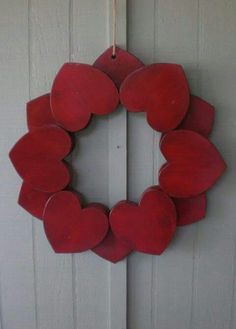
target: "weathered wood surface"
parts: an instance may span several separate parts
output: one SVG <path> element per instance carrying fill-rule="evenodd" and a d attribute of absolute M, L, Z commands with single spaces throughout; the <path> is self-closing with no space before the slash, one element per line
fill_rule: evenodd
<path fill-rule="evenodd" d="M 235 22 L 236 2 L 232 0 L 205 1 L 201 0 L 128 0 L 118 1 L 118 42 L 121 47 L 126 47 L 147 64 L 155 61 L 180 63 L 184 66 L 193 92 L 216 106 L 216 120 L 211 138 L 223 155 L 229 167 L 223 178 L 208 195 L 207 218 L 200 223 L 179 229 L 174 241 L 166 252 L 160 257 L 136 253 L 117 265 L 111 265 L 91 252 L 77 255 L 54 255 L 46 239 L 41 222 L 30 217 L 25 211 L 17 206 L 16 201 L 21 182 L 8 160 L 8 152 L 16 140 L 26 131 L 25 104 L 27 100 L 45 93 L 49 90 L 55 74 L 63 63 L 70 60 L 91 63 L 110 45 L 110 0 L 0 0 L 0 59 L 1 155 L 0 168 L 1 172 L 0 259 L 0 329 L 127 329 L 184 329 L 232 329 L 236 327 L 235 269 L 236 265 L 236 222 L 235 214 L 236 158 L 235 107 L 236 101 L 235 88 L 236 26 Z M 91 200 L 112 205 L 119 199 L 125 198 L 127 189 L 129 199 L 137 201 L 144 188 L 156 182 L 156 171 L 163 161 L 158 150 L 159 134 L 155 134 L 148 126 L 142 113 L 126 113 L 121 109 L 109 117 L 95 118 L 88 129 L 77 135 L 77 146 L 71 160 L 77 173 L 74 177 L 74 186 L 78 188 Z"/>

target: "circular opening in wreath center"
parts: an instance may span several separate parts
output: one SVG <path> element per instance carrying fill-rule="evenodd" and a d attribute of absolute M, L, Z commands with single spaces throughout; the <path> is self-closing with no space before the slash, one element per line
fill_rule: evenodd
<path fill-rule="evenodd" d="M 127 196 L 122 197 L 135 202 L 138 201 L 142 193 L 147 187 L 158 183 L 158 170 L 165 161 L 159 149 L 160 133 L 154 131 L 146 122 L 145 113 L 127 113 L 127 126 L 123 126 L 119 123 L 123 121 L 125 109 L 119 108 L 112 114 L 105 116 L 93 116 L 88 126 L 84 129 L 74 134 L 74 148 L 68 160 L 72 168 L 72 174 L 71 187 L 76 190 L 81 192 L 86 202 L 97 202 L 109 205 L 109 195 L 114 194 L 117 188 L 117 183 L 121 182 L 125 179 L 116 175 L 125 175 L 125 160 L 127 163 Z M 120 142 L 122 134 L 126 134 L 127 138 L 127 160 L 126 159 L 126 145 L 122 145 Z M 117 164 L 123 167 L 120 172 L 116 172 Z M 115 167 L 112 165 L 115 160 Z"/>

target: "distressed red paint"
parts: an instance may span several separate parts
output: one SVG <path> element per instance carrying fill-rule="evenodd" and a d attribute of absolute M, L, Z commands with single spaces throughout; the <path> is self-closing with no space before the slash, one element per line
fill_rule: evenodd
<path fill-rule="evenodd" d="M 55 79 L 50 93 L 31 100 L 27 105 L 27 120 L 29 132 L 18 141 L 10 152 L 10 159 L 23 180 L 18 202 L 25 209 L 34 216 L 43 220 L 46 235 L 55 252 L 64 253 L 81 252 L 90 249 L 99 256 L 114 263 L 119 261 L 134 251 L 159 255 L 166 249 L 173 238 L 177 226 L 189 225 L 202 219 L 206 213 L 206 192 L 216 183 L 225 170 L 226 165 L 219 152 L 207 138 L 211 131 L 214 119 L 214 107 L 197 96 L 190 95 L 188 84 L 182 66 L 175 64 L 153 64 L 146 67 L 138 58 L 119 48 L 116 48 L 116 59 L 111 59 L 112 49 L 108 48 L 92 65 L 77 63 L 67 63 L 62 66 Z M 64 159 L 72 149 L 71 137 L 66 131 L 75 132 L 85 128 L 93 115 L 106 115 L 116 110 L 119 100 L 129 112 L 145 111 L 148 124 L 154 129 L 163 133 L 160 143 L 160 148 L 167 161 L 159 170 L 159 185 L 147 189 L 143 194 L 138 205 L 129 201 L 118 202 L 110 211 L 103 205 L 94 203 L 83 206 L 78 195 L 69 189 L 70 175 Z"/>

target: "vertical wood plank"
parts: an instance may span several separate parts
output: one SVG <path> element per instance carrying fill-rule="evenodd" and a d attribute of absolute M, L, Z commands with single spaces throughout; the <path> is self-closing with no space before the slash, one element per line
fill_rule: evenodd
<path fill-rule="evenodd" d="M 128 113 L 128 200 L 137 201 L 144 190 L 153 184 L 153 152 L 154 134 L 152 130 L 146 122 L 145 113 Z M 139 253 L 133 253 L 128 259 L 128 329 L 134 329 L 153 328 L 152 317 L 152 300 L 153 278 L 153 256 Z M 155 47 L 154 41 L 155 35 L 155 25 L 156 5 L 155 0 L 150 0 L 146 1 L 140 0 L 128 0 L 128 50 L 141 59 L 144 63 L 148 64 L 154 61 Z"/>
<path fill-rule="evenodd" d="M 109 150 L 109 206 L 112 207 L 117 202 L 127 198 L 127 115 L 126 110 L 120 107 L 114 114 L 114 117 L 109 118 L 109 134 L 108 132 L 109 144 L 108 146 Z M 127 260 L 125 259 L 115 265 L 111 263 L 109 265 L 109 316 L 108 329 L 127 329 Z M 127 12 L 127 0 L 116 1 L 116 17 L 117 21 L 116 36 L 117 44 L 124 49 L 126 49 L 127 43 Z M 109 12 L 108 29 L 111 34 L 112 28 L 112 1 L 108 0 L 108 5 L 110 5 Z M 113 39 L 109 36 L 110 44 Z"/>
<path fill-rule="evenodd" d="M 107 204 L 108 200 L 108 184 L 107 180 L 108 174 L 108 167 L 107 163 L 108 155 L 108 116 L 94 116 L 91 121 L 88 127 L 75 135 L 76 141 L 75 148 L 72 155 L 72 165 L 74 169 L 73 174 L 73 186 L 82 193 L 87 202 L 99 202 Z M 98 1 L 93 0 L 85 2 L 83 1 L 72 0 L 71 13 L 71 61 L 92 64 L 99 55 L 103 52 L 107 45 L 107 7 L 106 0 Z"/>
<path fill-rule="evenodd" d="M 189 328 L 191 320 L 192 304 L 193 259 L 194 253 L 195 227 L 189 226 L 178 230 L 174 239 L 166 251 L 159 257 L 155 258 L 153 269 L 153 273 L 154 280 L 153 287 L 153 320 L 154 326 L 163 329 L 168 329 L 173 327 L 177 329 Z M 155 35 L 156 51 L 156 60 L 160 62 L 168 62 L 179 63 L 184 66 L 185 71 L 189 80 L 196 80 L 198 36 L 198 5 L 197 1 L 191 0 L 177 0 L 173 7 L 173 1 L 169 0 L 158 0 L 158 7 L 156 21 L 156 31 Z M 160 164 L 160 150 L 157 156 L 157 169 Z"/>
<path fill-rule="evenodd" d="M 193 261 L 192 262 L 194 231 L 191 227 L 183 232 L 179 232 L 172 246 L 164 255 L 159 258 L 152 256 L 149 268 L 149 280 L 144 281 L 146 294 L 142 293 L 139 285 L 142 268 L 140 264 L 141 256 L 135 254 L 130 260 L 129 273 L 130 311 L 130 324 L 131 328 L 142 327 L 142 318 L 148 319 L 148 327 L 153 327 L 168 328 L 174 326 L 178 328 L 188 326 L 190 321 Z M 153 5 L 148 6 L 141 1 L 138 2 L 130 3 L 132 7 L 129 11 L 131 28 L 129 44 L 134 48 L 143 49 L 134 51 L 141 54 L 148 48 L 146 57 L 151 61 L 178 62 L 184 65 L 190 78 L 194 79 L 196 75 L 197 41 L 197 4 L 192 1 L 180 1 L 174 6 L 172 1 L 155 1 Z M 150 150 L 152 155 L 147 156 L 144 166 L 149 166 L 152 171 L 150 178 L 150 182 L 156 183 L 156 171 L 161 164 L 162 158 L 158 150 L 158 145 L 159 135 L 155 134 L 149 137 L 149 142 L 152 146 Z M 140 296 L 146 296 L 153 303 L 149 310 L 146 306 L 148 315 L 144 317 L 146 313 L 143 308 Z M 133 152 L 134 160 L 142 146 L 147 154 L 148 144 L 143 142 L 143 144 L 140 136 L 139 148 L 136 145 Z M 155 25 L 153 33 L 145 32 L 151 22 Z M 177 301 L 184 295 L 186 297 L 183 303 L 173 302 L 173 298 Z M 131 144 L 135 146 L 135 137 L 131 129 Z M 137 176 L 134 180 L 133 191 L 137 190 Z M 137 133 L 139 136 L 145 131 L 143 126 Z M 132 176 L 136 170 L 132 170 L 130 183 L 132 187 Z M 169 267 L 176 267 L 176 272 L 169 270 Z M 135 160 L 132 167 L 139 168 Z M 184 31 L 187 24 L 188 26 L 188 33 Z M 143 270 L 145 275 L 147 270 L 147 265 Z M 170 284 L 174 289 L 166 289 Z M 144 169 L 146 179 L 148 171 Z M 179 269 L 176 264 L 183 264 Z M 136 256 L 136 264 L 132 261 Z M 139 282 L 135 283 L 135 278 L 138 278 Z M 174 24 L 174 29 L 168 28 Z M 185 251 L 185 247 L 188 251 L 187 257 Z M 128 154 L 131 155 L 132 147 Z M 147 10 L 150 10 L 146 17 Z M 147 306 L 147 301 L 143 303 Z M 131 118 L 131 122 L 135 119 Z M 138 125 L 135 121 L 134 125 Z M 145 28 L 143 25 L 145 21 Z"/>
<path fill-rule="evenodd" d="M 194 288 L 193 311 L 192 328 L 204 328 L 208 329 L 215 328 L 219 329 L 224 328 L 230 328 L 231 313 L 233 305 L 232 304 L 232 300 L 234 285 L 234 276 L 235 238 L 228 234 L 225 234 L 220 230 L 216 228 L 212 228 L 209 230 L 208 226 L 203 224 L 198 226 L 198 235 L 196 252 L 195 277 Z"/>
<path fill-rule="evenodd" d="M 86 131 L 79 133 L 77 137 L 78 151 L 73 157 L 73 166 L 78 169 L 78 175 L 75 182 L 81 192 L 85 194 L 88 201 L 104 202 L 110 206 L 120 199 L 126 197 L 126 128 L 125 113 L 121 109 L 107 118 L 98 118 L 94 117 L 92 122 Z M 95 326 L 101 328 L 126 328 L 126 261 L 114 266 L 90 253 L 74 256 L 74 262 L 76 286 L 76 310 L 77 326 L 83 328 L 91 328 Z M 83 62 L 92 63 L 100 53 L 104 51 L 109 45 L 110 23 L 110 1 L 105 0 L 100 2 L 92 1 L 85 3 L 81 1 L 73 2 L 73 17 L 72 60 Z M 118 40 L 119 46 L 126 47 L 126 5 L 124 1 L 119 1 L 117 9 Z M 114 179 L 114 167 L 119 175 L 119 181 Z M 79 296 L 86 290 L 86 298 L 80 299 Z M 94 316 L 88 316 L 88 307 Z M 96 164 L 90 160 L 96 158 Z M 82 173 L 86 171 L 87 175 L 83 177 Z M 77 154 L 80 160 L 77 165 Z M 83 168 L 80 174 L 80 164 Z M 98 147 L 99 140 L 101 144 Z M 99 178 L 97 174 L 99 169 Z"/>
<path fill-rule="evenodd" d="M 211 138 L 223 155 L 225 160 L 228 165 L 228 169 L 223 178 L 209 193 L 209 205 L 208 222 L 211 226 L 220 228 L 229 233 L 236 233 L 235 220 L 235 197 L 236 173 L 230 168 L 235 168 L 236 164 L 235 150 L 236 148 L 236 139 L 235 126 L 236 122 L 235 111 L 236 96 L 235 91 L 235 78 L 236 64 L 235 60 L 236 52 L 235 38 L 236 28 L 235 20 L 236 2 L 231 0 L 223 1 L 214 1 L 214 3 L 206 3 L 200 0 L 200 5 L 199 14 L 200 18 L 199 23 L 199 64 L 201 88 L 201 95 L 207 99 L 215 105 L 216 113 L 213 132 Z"/>
<path fill-rule="evenodd" d="M 17 200 L 21 181 L 10 163 L 8 157 L 8 153 L 10 149 L 26 130 L 25 119 L 25 103 L 29 97 L 28 64 L 28 0 L 19 1 L 15 0 L 3 0 L 0 4 L 0 79 L 1 137 L 0 148 L 1 159 L 0 164 L 1 177 L 0 206 L 0 305 L 1 318 L 0 325 L 1 329 L 10 329 L 29 328 L 36 329 L 35 303 L 34 288 L 34 273 L 32 249 L 32 226 L 31 217 L 20 208 L 17 204 Z"/>
<path fill-rule="evenodd" d="M 69 60 L 69 0 L 31 0 L 30 13 L 30 94 L 31 98 L 38 96 L 50 90 L 52 82 L 56 73 L 63 63 Z M 37 320 L 38 328 L 47 329 L 62 329 L 66 328 L 70 329 L 74 328 L 73 317 L 72 276 L 72 260 L 70 255 L 55 254 L 51 248 L 45 236 L 42 223 L 36 219 L 34 221 L 34 253 L 35 263 L 36 285 L 35 289 L 37 298 Z"/>
<path fill-rule="evenodd" d="M 236 238 L 235 241 L 235 245 L 234 258 L 234 262 L 233 267 L 234 265 L 233 272 L 233 283 L 232 296 L 230 320 L 230 327 L 228 328 L 232 329 L 236 327 Z"/>
<path fill-rule="evenodd" d="M 2 302 L 0 298 L 0 329 L 3 329 L 3 317 L 2 306 Z M 1 295 L 1 286 L 0 288 L 0 297 Z"/>
<path fill-rule="evenodd" d="M 94 116 L 88 128 L 83 131 L 76 134 L 76 149 L 72 155 L 72 165 L 76 174 L 73 180 L 73 187 L 82 193 L 87 201 L 108 203 L 108 121 L 107 117 L 98 117 Z M 101 329 L 108 328 L 109 306 L 108 286 L 109 274 L 109 266 L 107 262 L 91 252 L 73 255 L 74 287 L 74 296 L 75 328 L 82 329 L 89 329 L 94 328 Z M 73 61 L 92 64 L 99 55 L 103 52 L 107 45 L 107 20 L 108 10 L 106 0 L 99 1 L 93 0 L 87 1 L 75 0 L 72 2 L 71 49 L 71 60 Z"/>
<path fill-rule="evenodd" d="M 235 57 L 236 49 L 234 39 L 234 35 L 236 31 L 235 19 L 236 3 L 232 1 L 221 1 L 207 2 L 199 0 L 199 65 L 201 89 L 201 95 L 213 103 L 216 108 L 216 118 L 212 138 L 228 163 L 229 169 L 220 182 L 208 194 L 208 214 L 205 222 L 199 223 L 196 247 L 195 276 L 193 307 L 193 316 L 192 327 L 203 327 L 207 329 L 213 328 L 234 328 L 234 310 L 236 306 L 234 296 L 235 254 L 235 209 L 235 192 L 236 174 L 229 168 L 234 168 L 236 163 L 234 154 L 235 146 L 235 105 L 236 97 L 234 88 L 235 80 Z"/>

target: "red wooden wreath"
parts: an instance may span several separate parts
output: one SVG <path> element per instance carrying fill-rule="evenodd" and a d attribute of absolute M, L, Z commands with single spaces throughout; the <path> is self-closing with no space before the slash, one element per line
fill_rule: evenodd
<path fill-rule="evenodd" d="M 42 219 L 46 235 L 56 253 L 74 253 L 91 249 L 100 256 L 113 262 L 119 261 L 134 250 L 151 254 L 160 254 L 166 249 L 173 237 L 177 226 L 187 225 L 199 221 L 206 215 L 206 192 L 215 184 L 226 168 L 226 164 L 216 148 L 208 139 L 214 121 L 214 107 L 203 100 L 190 94 L 189 87 L 182 66 L 175 64 L 154 64 L 146 66 L 136 57 L 117 47 L 116 59 L 112 59 L 112 49 L 108 48 L 92 65 L 76 63 L 67 63 L 62 66 L 55 79 L 50 93 L 34 99 L 27 104 L 27 120 L 29 131 L 15 145 L 10 152 L 10 159 L 23 181 L 18 200 L 19 204 L 35 217 Z M 119 201 L 110 211 L 103 205 L 94 203 L 84 206 L 76 193 L 69 188 L 70 174 L 64 158 L 72 151 L 72 133 L 87 127 L 93 114 L 102 115 L 108 114 L 116 110 L 119 102 L 130 112 L 144 111 L 148 122 L 153 129 L 162 133 L 160 149 L 166 160 L 159 172 L 159 186 L 148 187 L 141 197 L 138 205 L 129 201 Z"/>

